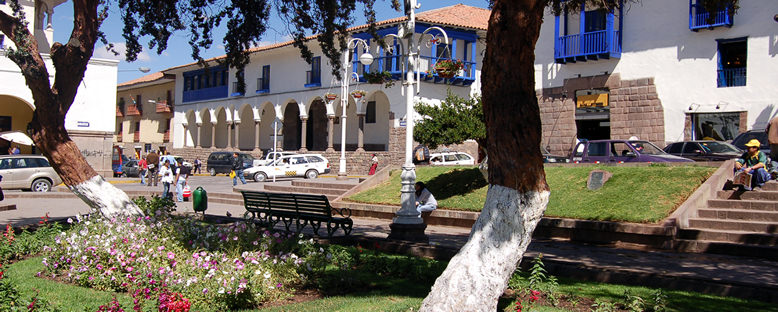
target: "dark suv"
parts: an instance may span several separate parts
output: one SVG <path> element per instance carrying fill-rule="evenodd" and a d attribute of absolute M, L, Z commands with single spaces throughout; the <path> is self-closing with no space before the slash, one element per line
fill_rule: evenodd
<path fill-rule="evenodd" d="M 233 152 L 214 152 L 209 155 L 207 162 L 207 170 L 212 177 L 219 173 L 223 173 L 228 174 L 232 169 L 232 159 Z M 252 167 L 254 162 L 254 158 L 252 155 L 244 153 L 238 153 L 238 157 L 240 158 L 243 163 L 244 168 Z"/>

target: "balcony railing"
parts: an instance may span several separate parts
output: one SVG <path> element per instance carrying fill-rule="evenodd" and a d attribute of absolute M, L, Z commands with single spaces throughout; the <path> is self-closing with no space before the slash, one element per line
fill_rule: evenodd
<path fill-rule="evenodd" d="M 615 57 L 619 57 L 622 51 L 620 40 L 620 31 L 615 30 L 609 35 L 607 30 L 598 31 L 558 37 L 555 46 L 555 59 L 557 63 L 562 63 L 580 61 L 584 61 L 588 59 L 594 59 Z"/>
<path fill-rule="evenodd" d="M 435 64 L 440 60 L 449 59 L 447 58 L 440 58 L 429 56 L 422 56 L 420 58 L 420 70 L 422 70 L 421 77 L 426 80 L 432 80 L 436 82 L 443 81 L 444 78 L 439 77 L 437 72 L 435 70 Z M 453 84 L 471 85 L 475 80 L 476 76 L 475 72 L 477 63 L 468 61 L 463 61 L 463 67 L 454 77 L 447 80 Z"/>
<path fill-rule="evenodd" d="M 263 78 L 258 78 L 257 81 L 257 86 L 256 93 L 268 93 L 269 91 L 269 87 L 270 83 L 269 79 Z"/>
<path fill-rule="evenodd" d="M 139 142 L 140 140 L 140 133 L 139 131 L 135 131 L 134 133 L 133 142 Z"/>
<path fill-rule="evenodd" d="M 128 116 L 140 116 L 142 113 L 142 109 L 139 109 L 139 105 L 135 104 L 130 104 L 126 106 L 126 110 L 125 115 Z"/>
<path fill-rule="evenodd" d="M 708 29 L 721 26 L 731 27 L 733 24 L 733 19 L 730 13 L 730 8 L 728 7 L 723 10 L 715 12 L 708 12 L 699 4 L 695 4 L 690 1 L 689 22 L 689 28 L 693 31 L 697 31 L 700 29 Z M 712 21 L 708 20 L 713 17 Z"/>
<path fill-rule="evenodd" d="M 169 113 L 173 112 L 174 109 L 172 103 L 168 104 L 168 102 L 166 101 L 156 102 L 156 113 Z"/>
<path fill-rule="evenodd" d="M 163 138 L 163 142 L 169 142 L 170 140 L 170 130 L 168 130 L 164 132 Z"/>
<path fill-rule="evenodd" d="M 307 87 L 312 87 L 321 86 L 321 75 L 319 71 L 315 72 L 311 70 L 307 70 L 309 71 L 306 71 L 306 82 L 304 86 Z"/>
<path fill-rule="evenodd" d="M 746 74 L 746 70 L 745 66 L 740 68 L 734 68 L 724 69 L 718 70 L 718 87 L 728 87 L 745 86 L 747 78 Z"/>
<path fill-rule="evenodd" d="M 124 110 L 122 105 L 117 105 L 116 110 L 116 117 L 123 117 L 124 115 L 123 110 Z"/>
<path fill-rule="evenodd" d="M 236 82 L 232 82 L 232 94 L 231 92 L 230 96 L 244 96 L 245 94 L 245 89 L 243 92 L 239 91 L 238 84 L 237 80 Z"/>

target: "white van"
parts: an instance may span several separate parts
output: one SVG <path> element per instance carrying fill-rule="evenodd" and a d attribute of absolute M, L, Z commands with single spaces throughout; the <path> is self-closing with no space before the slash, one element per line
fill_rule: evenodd
<path fill-rule="evenodd" d="M 443 153 L 436 153 L 430 154 L 430 165 L 474 165 L 475 161 L 473 157 L 467 153 L 461 152 L 447 152 Z"/>
<path fill-rule="evenodd" d="M 328 160 L 320 154 L 294 154 L 284 156 L 277 158 L 276 162 L 267 165 L 255 166 L 244 170 L 244 176 L 257 182 L 261 182 L 265 181 L 269 178 L 277 177 L 304 177 L 310 179 L 316 178 L 319 174 L 330 173 L 330 166 Z"/>

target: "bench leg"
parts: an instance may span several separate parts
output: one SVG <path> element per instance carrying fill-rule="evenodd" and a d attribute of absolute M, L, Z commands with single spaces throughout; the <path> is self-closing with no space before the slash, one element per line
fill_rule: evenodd
<path fill-rule="evenodd" d="M 345 235 L 349 235 L 353 228 L 353 220 L 352 222 L 349 218 L 348 222 L 345 222 L 341 224 L 341 227 L 345 233 Z"/>
<path fill-rule="evenodd" d="M 311 221 L 311 225 L 313 229 L 315 235 L 318 236 L 319 236 L 319 231 L 321 226 L 321 222 L 319 221 Z"/>

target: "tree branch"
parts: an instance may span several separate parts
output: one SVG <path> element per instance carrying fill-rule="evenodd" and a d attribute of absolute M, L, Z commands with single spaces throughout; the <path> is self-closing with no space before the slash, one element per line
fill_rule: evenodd
<path fill-rule="evenodd" d="M 40 55 L 37 42 L 22 19 L 9 15 L 4 12 L 0 11 L 0 29 L 5 35 L 10 40 L 15 44 L 16 48 L 8 52 L 7 56 L 19 67 L 27 85 L 31 90 L 36 107 L 43 103 L 48 103 L 46 96 L 50 99 L 53 95 L 50 86 L 49 75 L 45 63 Z"/>

